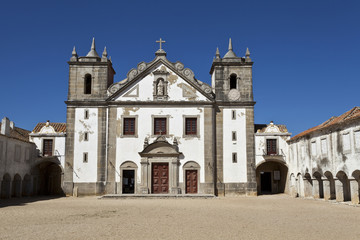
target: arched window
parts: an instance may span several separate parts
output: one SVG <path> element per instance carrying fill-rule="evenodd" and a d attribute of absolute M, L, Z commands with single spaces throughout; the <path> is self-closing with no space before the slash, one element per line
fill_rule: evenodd
<path fill-rule="evenodd" d="M 91 88 L 92 78 L 90 74 L 86 74 L 85 76 L 84 89 L 84 94 L 91 94 Z"/>
<path fill-rule="evenodd" d="M 237 75 L 235 74 L 231 74 L 230 77 L 230 89 L 236 89 L 237 87 Z"/>

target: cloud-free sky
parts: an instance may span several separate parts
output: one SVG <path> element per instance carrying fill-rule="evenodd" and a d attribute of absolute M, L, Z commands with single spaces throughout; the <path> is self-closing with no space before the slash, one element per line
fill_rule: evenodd
<path fill-rule="evenodd" d="M 285 124 L 293 135 L 323 122 L 332 116 L 339 115 L 355 106 L 359 106 L 360 73 L 360 1 L 337 1 L 333 0 L 273 1 L 169 1 L 46 1 L 2 1 L 0 9 L 0 66 L 1 72 L 0 117 L 6 116 L 15 122 L 16 126 L 32 130 L 36 123 L 45 121 L 66 122 L 66 101 L 68 86 L 68 61 L 71 57 L 72 47 L 76 46 L 78 56 L 84 56 L 89 51 L 92 37 L 96 39 L 97 52 L 101 54 L 105 45 L 111 58 L 116 72 L 115 81 L 123 80 L 129 70 L 142 61 L 152 61 L 159 46 L 155 41 L 161 37 L 167 42 L 162 45 L 170 61 L 180 61 L 195 72 L 195 78 L 210 84 L 210 76 L 209 71 L 217 46 L 222 56 L 226 53 L 230 36 L 237 56 L 245 56 L 246 46 L 250 49 L 253 66 L 253 77 L 255 105 L 255 123 L 268 123 L 272 120 L 277 124 Z"/>

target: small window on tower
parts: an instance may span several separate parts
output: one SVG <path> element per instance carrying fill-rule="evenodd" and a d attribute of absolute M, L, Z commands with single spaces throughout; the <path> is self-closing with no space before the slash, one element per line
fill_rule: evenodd
<path fill-rule="evenodd" d="M 86 74 L 85 77 L 84 92 L 84 94 L 91 94 L 91 90 L 92 78 L 90 74 Z"/>
<path fill-rule="evenodd" d="M 84 119 L 89 119 L 89 110 L 87 109 L 85 109 L 84 115 Z"/>
<path fill-rule="evenodd" d="M 85 152 L 83 154 L 83 162 L 86 163 L 88 162 L 88 154 L 89 153 Z"/>
<path fill-rule="evenodd" d="M 237 89 L 237 75 L 235 74 L 231 74 L 230 77 L 230 89 Z"/>
<path fill-rule="evenodd" d="M 237 136 L 236 131 L 233 131 L 232 134 L 232 141 L 236 141 L 237 140 Z"/>
<path fill-rule="evenodd" d="M 232 110 L 232 120 L 236 120 L 236 110 Z"/>
<path fill-rule="evenodd" d="M 235 152 L 236 153 L 232 153 L 232 161 L 233 163 L 237 163 L 237 153 Z"/>
<path fill-rule="evenodd" d="M 84 135 L 84 141 L 88 141 L 88 136 L 89 138 L 88 134 L 89 136 L 88 132 L 85 132 Z"/>

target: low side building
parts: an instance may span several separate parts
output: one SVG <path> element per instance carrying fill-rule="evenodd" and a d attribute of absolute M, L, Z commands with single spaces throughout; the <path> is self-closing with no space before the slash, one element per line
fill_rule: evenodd
<path fill-rule="evenodd" d="M 288 164 L 289 160 L 288 155 L 288 145 L 286 141 L 290 139 L 291 132 L 289 133 L 285 125 L 276 125 L 272 122 L 267 125 L 255 125 L 256 132 L 255 135 L 255 151 L 256 155 L 255 159 L 256 165 L 256 171 L 257 191 L 258 195 L 263 194 L 271 194 L 287 192 Z"/>
<path fill-rule="evenodd" d="M 38 123 L 30 134 L 30 141 L 36 144 L 39 154 L 36 160 L 32 166 L 32 177 L 37 184 L 34 187 L 34 193 L 41 195 L 47 195 L 62 194 L 64 166 L 65 162 L 65 147 L 66 127 L 66 123 L 51 123 L 48 121 L 45 123 Z"/>
<path fill-rule="evenodd" d="M 26 196 L 32 195 L 32 188 L 33 184 L 31 176 L 31 167 L 36 158 L 36 145 L 28 140 L 30 131 L 21 128 L 15 127 L 13 122 L 8 119 L 9 118 L 4 117 L 1 122 L 0 145 L 0 192 L 1 198 L 6 198 Z"/>
<path fill-rule="evenodd" d="M 355 204 L 359 204 L 359 187 L 360 165 L 360 107 L 355 107 L 338 117 L 333 117 L 319 125 L 303 132 L 295 136 L 288 141 L 289 145 L 290 157 L 289 165 L 290 177 L 289 181 L 290 191 L 294 196 L 306 197 L 323 198 L 327 200 L 334 199 L 339 202 L 350 201 Z"/>

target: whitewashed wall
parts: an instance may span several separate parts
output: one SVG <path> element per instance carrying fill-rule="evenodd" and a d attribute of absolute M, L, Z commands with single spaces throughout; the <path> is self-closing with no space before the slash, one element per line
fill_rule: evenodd
<path fill-rule="evenodd" d="M 223 171 L 224 183 L 239 182 L 247 182 L 247 168 L 246 145 L 246 120 L 245 109 L 241 108 L 224 108 L 223 111 L 223 167 L 224 167 Z M 232 153 L 237 152 L 237 163 L 233 163 L 232 158 Z M 237 141 L 232 141 L 232 132 L 236 130 L 237 137 Z M 232 118 L 232 110 L 236 110 L 236 118 L 234 121 Z"/>
<path fill-rule="evenodd" d="M 98 108 L 76 108 L 75 113 L 74 145 L 74 167 L 73 165 L 74 173 L 73 178 L 75 182 L 97 182 L 97 175 L 98 133 Z M 83 155 L 84 151 L 88 153 L 88 162 L 86 163 L 83 162 Z M 85 109 L 89 109 L 89 119 L 85 119 Z M 84 141 L 84 135 L 85 131 L 89 133 L 88 141 Z"/>
<path fill-rule="evenodd" d="M 116 168 L 119 173 L 120 171 L 120 165 L 126 161 L 132 161 L 136 163 L 138 167 L 137 176 L 137 182 L 140 183 L 141 170 L 140 161 L 141 157 L 138 153 L 143 150 L 144 140 L 148 136 L 150 145 L 155 139 L 155 137 L 151 137 L 153 129 L 152 122 L 152 115 L 163 116 L 169 115 L 168 132 L 169 136 L 167 140 L 171 145 L 175 136 L 178 141 L 179 151 L 183 153 L 185 159 L 180 159 L 179 174 L 180 183 L 184 181 L 182 167 L 187 161 L 196 161 L 200 166 L 200 181 L 204 183 L 204 117 L 203 108 L 176 106 L 171 107 L 161 107 L 157 108 L 151 107 L 145 107 L 139 108 L 135 107 L 129 108 L 122 107 L 117 109 L 117 127 L 116 150 Z M 188 115 L 195 116 L 199 115 L 200 119 L 199 129 L 200 137 L 183 138 L 183 134 L 184 116 L 190 116 Z M 138 137 L 121 137 L 121 115 L 128 116 L 137 116 Z M 116 181 L 119 182 L 120 178 L 118 174 L 116 176 Z"/>

